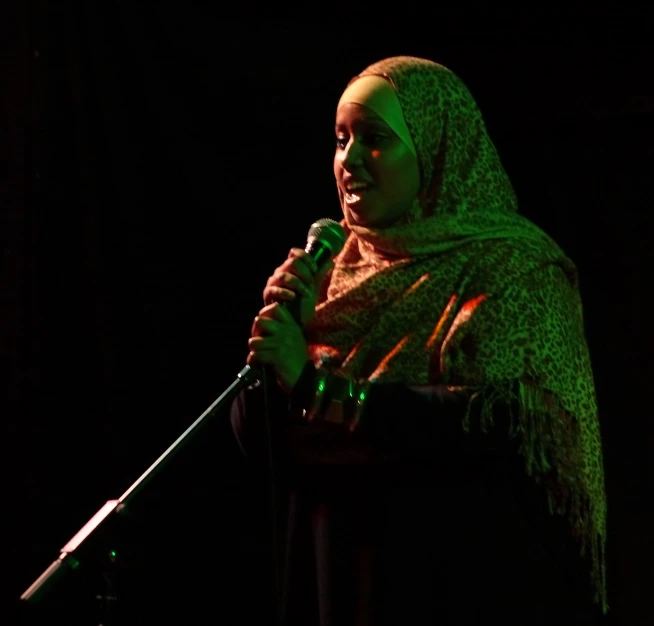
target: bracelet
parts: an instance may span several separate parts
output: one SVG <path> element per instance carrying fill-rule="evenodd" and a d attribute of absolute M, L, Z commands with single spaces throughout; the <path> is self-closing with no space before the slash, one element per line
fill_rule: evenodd
<path fill-rule="evenodd" d="M 349 432 L 352 433 L 358 428 L 362 417 L 364 407 L 370 391 L 371 381 L 366 379 L 360 382 L 357 386 L 356 393 L 353 399 L 354 403 L 353 409 L 349 418 L 347 425 Z"/>
<path fill-rule="evenodd" d="M 307 421 L 312 422 L 320 415 L 327 385 L 329 374 L 328 370 L 321 367 L 318 367 L 315 374 L 314 385 L 315 390 L 309 406 L 303 412 L 303 416 L 306 417 Z"/>
<path fill-rule="evenodd" d="M 370 388 L 371 382 L 367 379 L 357 381 L 338 372 L 332 372 L 319 366 L 315 371 L 313 386 L 313 393 L 307 408 L 303 412 L 303 416 L 310 422 L 319 419 L 326 422 L 345 425 L 349 432 L 354 432 L 359 426 Z"/>
<path fill-rule="evenodd" d="M 354 388 L 355 384 L 354 380 L 338 373 L 334 373 L 329 377 L 327 389 L 328 401 L 323 416 L 323 420 L 331 423 L 342 424 L 345 422 L 345 417 L 351 406 L 351 402 L 354 396 Z"/>

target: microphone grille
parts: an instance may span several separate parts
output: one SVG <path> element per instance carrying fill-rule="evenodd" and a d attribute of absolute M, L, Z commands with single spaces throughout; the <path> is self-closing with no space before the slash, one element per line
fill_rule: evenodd
<path fill-rule="evenodd" d="M 336 256 L 342 249 L 345 243 L 346 237 L 344 229 L 339 222 L 329 218 L 322 218 L 313 223 L 310 228 L 308 235 L 308 242 L 316 241 L 316 240 L 330 248 L 332 252 L 332 256 Z"/>

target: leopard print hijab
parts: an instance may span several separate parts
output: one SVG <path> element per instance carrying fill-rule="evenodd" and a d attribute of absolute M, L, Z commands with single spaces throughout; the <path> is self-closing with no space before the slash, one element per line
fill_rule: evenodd
<path fill-rule="evenodd" d="M 422 187 L 410 211 L 397 224 L 380 230 L 342 222 L 348 238 L 322 291 L 313 321 L 305 328 L 313 361 L 347 375 L 376 382 L 439 383 L 470 390 L 470 407 L 480 406 L 481 424 L 471 425 L 470 410 L 461 428 L 492 427 L 493 404 L 513 400 L 520 410 L 513 417 L 509 436 L 520 436 L 520 449 L 528 474 L 547 491 L 551 512 L 567 516 L 573 534 L 579 539 L 582 555 L 589 549 L 596 601 L 607 611 L 605 566 L 606 506 L 601 443 L 592 370 L 586 341 L 575 265 L 546 233 L 518 213 L 515 193 L 488 134 L 474 98 L 459 78 L 448 69 L 429 60 L 406 56 L 389 58 L 371 65 L 360 74 L 386 77 L 395 90 L 418 155 Z"/>

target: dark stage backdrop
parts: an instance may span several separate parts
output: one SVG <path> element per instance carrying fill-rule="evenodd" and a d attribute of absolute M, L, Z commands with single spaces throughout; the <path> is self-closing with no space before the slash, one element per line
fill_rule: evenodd
<path fill-rule="evenodd" d="M 333 113 L 339 94 L 351 76 L 376 59 L 395 54 L 426 56 L 451 67 L 466 81 L 485 115 L 490 132 L 518 192 L 523 213 L 548 230 L 578 263 L 604 435 L 610 518 L 609 567 L 611 613 L 606 623 L 634 626 L 648 622 L 652 581 L 652 462 L 650 289 L 653 217 L 646 182 L 651 180 L 654 128 L 651 31 L 648 15 L 610 13 L 540 19 L 446 13 L 421 20 L 428 28 L 415 30 L 415 18 L 373 24 L 355 15 L 325 25 L 319 20 L 224 20 L 222 3 L 24 2 L 3 10 L 2 120 L 0 183 L 2 255 L 2 408 L 4 473 L 3 624 L 52 622 L 64 610 L 66 624 L 107 624 L 94 597 L 107 591 L 102 572 L 112 572 L 119 609 L 114 624 L 269 623 L 272 584 L 267 487 L 247 472 L 223 411 L 136 498 L 129 514 L 97 540 L 97 554 L 47 595 L 39 611 L 21 611 L 17 598 L 59 554 L 59 550 L 105 501 L 119 496 L 235 379 L 245 360 L 248 333 L 266 278 L 293 245 L 303 245 L 309 226 L 316 218 L 341 216 L 331 172 Z M 110 548 L 118 551 L 114 566 L 104 556 Z"/>

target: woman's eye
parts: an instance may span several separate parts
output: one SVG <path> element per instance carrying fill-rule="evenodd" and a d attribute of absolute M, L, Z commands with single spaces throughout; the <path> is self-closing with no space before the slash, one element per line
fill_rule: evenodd
<path fill-rule="evenodd" d="M 388 138 L 387 134 L 380 132 L 369 132 L 362 135 L 355 139 L 355 142 L 358 142 L 365 146 L 372 147 L 377 147 L 384 143 Z M 349 141 L 350 140 L 348 136 L 336 136 L 336 146 L 342 150 L 346 149 Z"/>
<path fill-rule="evenodd" d="M 386 135 L 382 133 L 370 133 L 364 136 L 364 140 L 367 145 L 378 145 L 382 143 L 386 139 Z"/>

